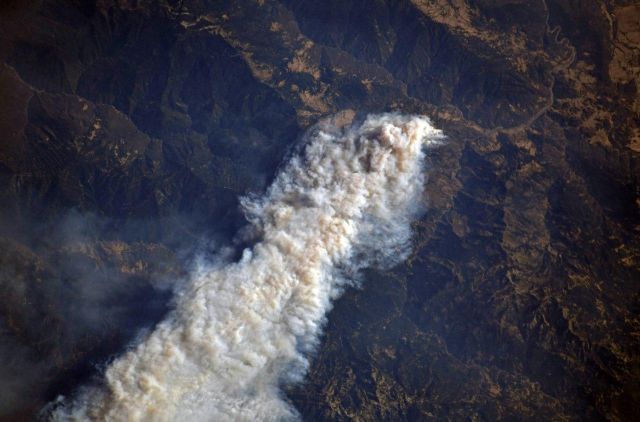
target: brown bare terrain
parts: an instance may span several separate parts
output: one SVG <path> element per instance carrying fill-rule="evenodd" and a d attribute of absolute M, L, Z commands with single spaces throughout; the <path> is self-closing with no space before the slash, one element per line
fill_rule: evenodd
<path fill-rule="evenodd" d="M 625 0 L 534 0 L 281 1 L 129 0 L 87 2 L 71 0 L 10 1 L 0 4 L 0 264 L 0 420 L 29 420 L 47 402 L 87 381 L 144 329 L 151 327 L 170 309 L 170 286 L 184 278 L 192 254 L 246 241 L 235 236 L 245 223 L 237 205 L 239 195 L 263 191 L 290 149 L 307 127 L 328 114 L 346 122 L 370 112 L 395 111 L 426 114 L 449 136 L 446 143 L 430 153 L 425 197 L 430 209 L 415 225 L 415 250 L 407 263 L 386 272 L 368 270 L 362 288 L 349 290 L 329 314 L 324 337 L 304 383 L 287 387 L 287 395 L 305 420 L 638 420 L 640 405 L 640 6 Z"/>

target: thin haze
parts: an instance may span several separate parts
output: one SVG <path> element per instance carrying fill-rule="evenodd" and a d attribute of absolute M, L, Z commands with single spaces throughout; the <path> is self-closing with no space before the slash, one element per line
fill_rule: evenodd
<path fill-rule="evenodd" d="M 325 121 L 310 130 L 303 148 L 280 173 L 264 197 L 243 198 L 243 206 L 248 219 L 260 233 L 260 241 L 245 251 L 239 262 L 223 266 L 206 266 L 193 275 L 191 283 L 180 293 L 175 311 L 142 342 L 110 365 L 106 372 L 104 386 L 87 388 L 71 402 L 57 408 L 53 420 L 181 420 L 225 420 L 242 421 L 295 419 L 298 415 L 283 399 L 278 387 L 283 382 L 295 382 L 303 377 L 308 365 L 306 355 L 315 346 L 327 311 L 348 280 L 344 275 L 368 265 L 390 265 L 404 258 L 408 249 L 411 221 L 420 210 L 423 187 L 423 162 L 425 146 L 437 142 L 442 136 L 425 117 L 385 114 L 369 116 L 363 123 L 342 129 Z"/>

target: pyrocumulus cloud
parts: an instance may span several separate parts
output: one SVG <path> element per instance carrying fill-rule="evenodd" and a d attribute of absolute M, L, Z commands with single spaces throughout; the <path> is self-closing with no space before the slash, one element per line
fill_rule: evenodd
<path fill-rule="evenodd" d="M 178 296 L 176 308 L 148 337 L 109 366 L 102 386 L 86 388 L 72 401 L 56 408 L 53 420 L 181 420 L 244 421 L 296 419 L 296 412 L 282 398 L 278 384 L 300 380 L 306 371 L 308 352 L 313 349 L 332 301 L 348 283 L 346 274 L 368 265 L 389 265 L 406 257 L 410 238 L 410 223 L 421 209 L 424 176 L 423 161 L 426 146 L 437 142 L 442 136 L 426 117 L 385 114 L 369 116 L 364 122 L 347 127 L 339 127 L 327 121 L 312 128 L 298 154 L 294 155 L 262 197 L 245 197 L 242 202 L 245 213 L 260 235 L 259 241 L 236 262 L 228 265 L 202 267 Z"/>

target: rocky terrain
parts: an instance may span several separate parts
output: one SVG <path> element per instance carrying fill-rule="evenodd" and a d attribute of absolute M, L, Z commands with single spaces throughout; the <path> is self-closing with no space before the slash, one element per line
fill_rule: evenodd
<path fill-rule="evenodd" d="M 45 403 L 85 382 L 170 309 L 171 287 L 185 278 L 193 253 L 214 252 L 224 245 L 250 241 L 237 235 L 245 223 L 238 209 L 238 196 L 262 192 L 303 131 L 322 117 L 338 113 L 346 120 L 380 110 L 428 114 L 448 135 L 446 144 L 430 152 L 425 198 L 430 210 L 415 225 L 415 251 L 405 264 L 387 272 L 368 270 L 361 288 L 349 290 L 330 312 L 324 337 L 304 383 L 287 387 L 287 395 L 305 420 L 636 420 L 640 415 L 640 4 L 621 0 L 457 0 L 349 1 L 65 0 L 5 1 L 0 9 L 0 420 L 31 420 Z"/>

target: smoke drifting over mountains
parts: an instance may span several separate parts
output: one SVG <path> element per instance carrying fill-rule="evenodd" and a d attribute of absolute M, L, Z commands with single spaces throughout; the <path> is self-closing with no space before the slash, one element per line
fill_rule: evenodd
<path fill-rule="evenodd" d="M 331 302 L 349 282 L 348 274 L 368 265 L 390 265 L 406 257 L 410 239 L 410 223 L 421 210 L 424 177 L 423 162 L 425 147 L 438 142 L 442 135 L 425 117 L 385 114 L 370 116 L 362 123 L 344 129 L 326 121 L 309 130 L 303 147 L 282 170 L 264 197 L 246 197 L 242 202 L 247 217 L 259 234 L 259 241 L 236 263 L 225 265 L 203 265 L 179 294 L 175 310 L 143 341 L 106 369 L 104 386 L 88 387 L 73 400 L 56 409 L 52 419 L 135 420 L 177 420 L 185 416 L 193 420 L 278 420 L 296 418 L 296 412 L 282 399 L 278 384 L 299 380 L 307 370 L 307 353 L 314 348 Z"/>

